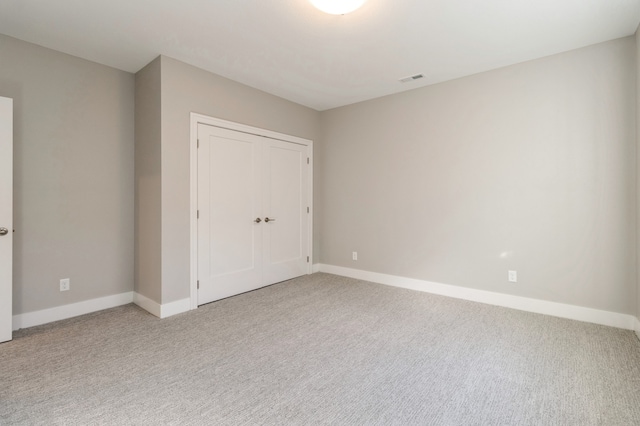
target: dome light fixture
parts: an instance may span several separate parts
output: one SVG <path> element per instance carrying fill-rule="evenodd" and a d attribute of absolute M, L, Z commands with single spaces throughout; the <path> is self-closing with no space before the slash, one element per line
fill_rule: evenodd
<path fill-rule="evenodd" d="M 343 15 L 354 11 L 361 7 L 365 2 L 367 0 L 309 0 L 316 8 L 326 13 L 330 14 L 339 15 Z"/>

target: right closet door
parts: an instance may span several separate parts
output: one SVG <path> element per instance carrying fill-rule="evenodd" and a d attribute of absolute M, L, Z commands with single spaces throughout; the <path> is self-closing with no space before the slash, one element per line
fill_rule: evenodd
<path fill-rule="evenodd" d="M 198 305 L 204 304 L 306 274 L 308 270 L 309 233 L 308 228 L 308 146 L 202 124 L 198 124 Z"/>

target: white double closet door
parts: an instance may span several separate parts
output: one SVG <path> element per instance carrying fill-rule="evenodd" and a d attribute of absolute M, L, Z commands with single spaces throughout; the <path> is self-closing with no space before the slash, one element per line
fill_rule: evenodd
<path fill-rule="evenodd" d="M 204 304 L 306 274 L 309 270 L 308 149 L 306 145 L 288 142 L 198 123 L 198 244 L 198 305 Z"/>

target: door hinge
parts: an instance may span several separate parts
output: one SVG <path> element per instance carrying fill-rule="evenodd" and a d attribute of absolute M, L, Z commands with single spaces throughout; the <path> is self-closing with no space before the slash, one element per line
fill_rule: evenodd
<path fill-rule="evenodd" d="M 199 139 L 197 139 L 197 148 L 199 148 Z"/>
<path fill-rule="evenodd" d="M 310 209 L 311 208 L 307 207 L 307 213 L 310 213 Z"/>
<path fill-rule="evenodd" d="M 197 289 L 199 289 L 200 288 L 200 284 L 198 279 L 197 284 Z"/>
<path fill-rule="evenodd" d="M 307 164 L 310 164 L 310 160 L 308 156 L 307 159 Z"/>
<path fill-rule="evenodd" d="M 199 219 L 199 210 L 197 210 L 197 219 Z"/>
<path fill-rule="evenodd" d="M 307 263 L 309 263 L 309 259 L 310 260 L 308 255 L 307 258 Z"/>

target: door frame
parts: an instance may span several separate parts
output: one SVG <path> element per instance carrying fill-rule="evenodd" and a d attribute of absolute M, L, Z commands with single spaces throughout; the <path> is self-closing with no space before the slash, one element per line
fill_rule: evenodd
<path fill-rule="evenodd" d="M 313 166 L 313 141 L 298 137 L 212 117 L 192 112 L 190 116 L 190 293 L 191 309 L 197 309 L 198 305 L 197 282 L 198 261 L 197 242 L 198 178 L 197 166 L 198 162 L 198 125 L 203 124 L 235 131 L 307 146 L 309 159 L 308 176 L 308 203 L 309 207 L 308 234 L 308 252 L 309 260 L 306 273 L 310 275 L 313 271 Z"/>

